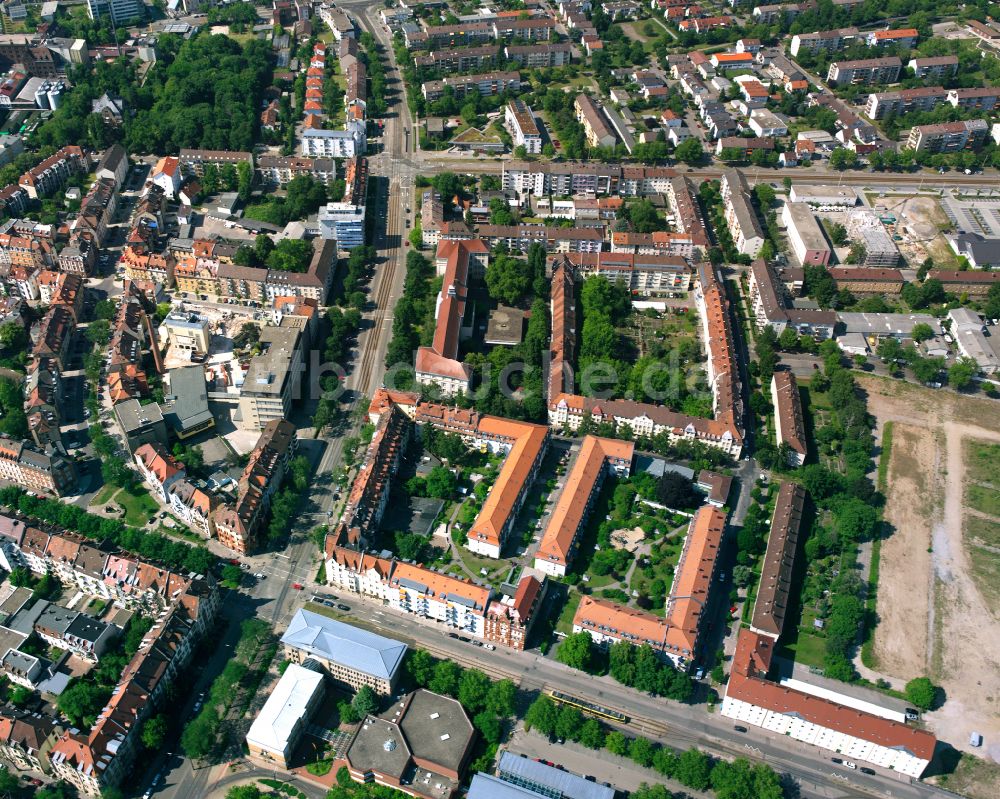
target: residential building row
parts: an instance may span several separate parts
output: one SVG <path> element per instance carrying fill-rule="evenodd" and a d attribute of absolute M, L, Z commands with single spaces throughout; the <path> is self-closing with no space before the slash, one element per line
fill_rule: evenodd
<path fill-rule="evenodd" d="M 777 335 L 787 328 L 794 329 L 799 335 L 809 335 L 819 339 L 833 338 L 838 318 L 834 312 L 810 309 L 798 309 L 791 306 L 789 292 L 772 267 L 762 260 L 758 259 L 752 262 L 748 276 L 748 294 L 756 328 L 759 332 L 769 325 Z"/>

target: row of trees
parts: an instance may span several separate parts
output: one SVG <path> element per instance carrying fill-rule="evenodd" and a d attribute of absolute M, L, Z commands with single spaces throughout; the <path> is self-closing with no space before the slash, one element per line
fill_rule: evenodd
<path fill-rule="evenodd" d="M 179 572 L 204 574 L 212 571 L 218 559 L 204 547 L 192 545 L 160 534 L 129 527 L 121 520 L 92 515 L 77 506 L 26 494 L 21 487 L 8 486 L 0 489 L 0 505 L 30 517 L 77 532 L 88 538 L 108 543 Z"/>

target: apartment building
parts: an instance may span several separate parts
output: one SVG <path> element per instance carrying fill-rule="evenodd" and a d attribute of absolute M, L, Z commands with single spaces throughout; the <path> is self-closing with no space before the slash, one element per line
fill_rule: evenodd
<path fill-rule="evenodd" d="M 271 422 L 288 418 L 290 414 L 292 401 L 299 398 L 299 388 L 304 367 L 300 345 L 300 330 L 267 326 L 261 331 L 259 346 L 262 351 L 251 359 L 240 392 L 238 412 L 240 428 L 247 430 L 261 430 Z"/>
<path fill-rule="evenodd" d="M 689 291 L 691 282 L 691 270 L 684 258 L 677 255 L 665 255 L 654 249 L 652 254 L 625 251 L 592 253 L 571 253 L 553 258 L 553 263 L 560 262 L 582 278 L 598 275 L 624 286 L 635 296 L 669 296 L 675 293 Z M 622 236 L 651 236 L 656 234 L 614 234 Z"/>
<path fill-rule="evenodd" d="M 265 155 L 258 158 L 257 169 L 263 182 L 275 185 L 284 185 L 290 182 L 294 177 L 307 176 L 319 182 L 329 185 L 333 183 L 336 178 L 336 162 L 330 158 L 315 158 L 291 156 L 277 156 Z"/>
<path fill-rule="evenodd" d="M 542 149 L 542 136 L 534 115 L 529 106 L 516 98 L 507 104 L 505 110 L 505 126 L 511 135 L 515 147 L 523 146 L 528 154 L 540 154 Z"/>
<path fill-rule="evenodd" d="M 933 86 L 869 94 L 864 112 L 867 117 L 874 120 L 882 119 L 889 113 L 900 115 L 914 111 L 930 111 L 947 100 L 949 92 L 941 86 Z"/>
<path fill-rule="evenodd" d="M 492 96 L 501 94 L 505 92 L 519 92 L 521 87 L 520 74 L 515 71 L 506 71 L 450 77 L 439 80 L 424 82 L 421 87 L 421 93 L 428 102 L 435 101 L 444 95 L 446 89 L 451 89 L 457 99 L 463 98 L 472 92 L 481 96 Z"/>
<path fill-rule="evenodd" d="M 510 17 L 498 18 L 492 22 L 493 34 L 494 38 L 508 40 L 517 39 L 535 42 L 546 42 L 550 37 L 556 24 L 552 18 L 543 16 L 524 19 L 517 17 Z"/>
<path fill-rule="evenodd" d="M 955 308 L 948 311 L 948 318 L 951 323 L 950 333 L 954 338 L 960 355 L 975 362 L 980 372 L 986 375 L 993 375 L 1000 370 L 1000 349 L 995 346 L 982 317 L 970 308 Z"/>
<path fill-rule="evenodd" d="M 758 590 L 751 621 L 751 629 L 755 632 L 778 637 L 784 628 L 785 617 L 791 610 L 791 594 L 794 563 L 807 492 L 800 485 L 790 482 L 781 482 L 778 490 L 759 581 Z"/>
<path fill-rule="evenodd" d="M 891 56 L 850 61 L 836 61 L 830 64 L 826 78 L 827 82 L 833 86 L 856 85 L 869 85 L 885 83 L 894 83 L 898 81 L 902 63 L 898 57 Z"/>
<path fill-rule="evenodd" d="M 483 636 L 485 640 L 521 651 L 525 649 L 535 621 L 544 600 L 546 583 L 530 575 L 523 575 L 518 583 L 513 595 L 502 595 L 499 599 L 491 601 L 487 609 Z"/>
<path fill-rule="evenodd" d="M 856 27 L 844 28 L 793 35 L 788 52 L 794 57 L 801 53 L 815 54 L 819 52 L 830 52 L 842 49 L 859 36 L 860 32 Z"/>
<path fill-rule="evenodd" d="M 203 177 L 205 166 L 210 164 L 220 168 L 228 165 L 237 166 L 242 163 L 247 164 L 252 170 L 254 165 L 253 154 L 249 152 L 233 151 L 223 151 L 196 149 L 187 149 L 181 148 L 179 156 L 179 161 L 182 171 L 185 176 L 193 174 L 199 177 Z"/>
<path fill-rule="evenodd" d="M 917 152 L 939 153 L 978 149 L 985 143 L 989 130 L 989 124 L 984 120 L 979 119 L 945 123 L 915 126 L 911 128 L 907 138 L 906 147 Z"/>
<path fill-rule="evenodd" d="M 832 253 L 826 238 L 809 205 L 805 203 L 786 202 L 783 207 L 781 219 L 785 226 L 795 255 L 801 265 L 828 265 Z"/>
<path fill-rule="evenodd" d="M 312 660 L 319 664 L 335 684 L 355 690 L 366 685 L 382 696 L 393 694 L 400 676 L 407 646 L 402 643 L 304 609 L 299 608 L 281 639 L 285 659 L 300 666 L 307 660 Z"/>
<path fill-rule="evenodd" d="M 725 526 L 725 513 L 712 505 L 705 505 L 698 510 L 690 523 L 671 587 L 666 598 L 664 617 L 606 600 L 584 596 L 573 619 L 573 632 L 587 632 L 597 644 L 609 644 L 624 640 L 637 646 L 648 644 L 658 655 L 672 661 L 677 668 L 686 669 L 697 657 L 705 620 L 703 613 L 715 580 L 718 553 Z"/>
<path fill-rule="evenodd" d="M 168 499 L 171 512 L 190 529 L 202 535 L 207 539 L 216 537 L 215 514 L 220 504 L 215 494 L 211 493 L 190 480 L 180 479 L 173 483 L 169 492 Z"/>
<path fill-rule="evenodd" d="M 528 69 L 558 67 L 571 63 L 573 49 L 571 43 L 553 43 L 551 44 L 514 45 L 509 45 L 504 48 L 505 58 L 521 67 Z"/>
<path fill-rule="evenodd" d="M 536 242 L 543 244 L 548 252 L 599 252 L 603 249 L 604 241 L 603 228 L 588 227 L 578 228 L 561 228 L 535 224 L 502 226 L 496 225 L 481 225 L 478 230 L 479 237 L 492 248 L 501 242 L 511 251 L 527 252 L 531 245 Z"/>
<path fill-rule="evenodd" d="M 77 475 L 73 462 L 58 452 L 48 453 L 39 449 L 25 441 L 19 441 L 0 434 L 0 478 L 4 479 L 30 490 L 62 496 L 71 495 L 76 492 L 78 485 Z"/>
<path fill-rule="evenodd" d="M 425 67 L 449 73 L 464 72 L 496 66 L 500 58 L 501 48 L 495 45 L 441 50 L 435 50 L 426 55 L 415 55 L 414 62 L 417 67 Z"/>
<path fill-rule="evenodd" d="M 957 294 L 965 293 L 971 296 L 978 297 L 988 294 L 990 287 L 995 284 L 1000 282 L 1000 272 L 993 271 L 951 270 L 931 270 L 928 274 L 928 279 L 937 279 L 944 285 L 946 292 Z"/>
<path fill-rule="evenodd" d="M 696 193 L 694 186 L 689 178 L 682 176 L 675 176 L 669 180 L 666 193 L 671 212 L 674 217 L 675 224 L 681 232 L 690 235 L 695 248 L 704 248 L 708 246 L 709 241 L 707 228 Z"/>
<path fill-rule="evenodd" d="M 729 231 L 738 252 L 755 258 L 763 246 L 766 236 L 754 209 L 749 184 L 742 172 L 736 169 L 727 169 L 722 173 L 721 188 L 725 211 L 725 217 Z"/>
<path fill-rule="evenodd" d="M 47 716 L 40 713 L 16 709 L 8 706 L 0 711 L 0 754 L 19 769 L 36 771 L 46 773 L 50 770 L 49 753 L 54 744 L 63 731 L 62 724 Z"/>
<path fill-rule="evenodd" d="M 776 444 L 780 451 L 783 446 L 787 449 L 788 465 L 795 467 L 802 466 L 808 453 L 806 440 L 804 420 L 797 381 L 792 371 L 776 371 L 772 377 L 770 389 L 772 402 L 775 410 L 775 430 Z"/>
<path fill-rule="evenodd" d="M 153 496 L 162 504 L 169 504 L 169 495 L 174 484 L 186 477 L 185 467 L 169 453 L 164 445 L 158 442 L 150 442 L 138 446 L 133 453 L 134 462 Z"/>
<path fill-rule="evenodd" d="M 906 29 L 882 30 L 872 31 L 866 34 L 865 40 L 868 47 L 876 47 L 890 45 L 899 47 L 905 49 L 911 49 L 916 45 L 918 38 L 918 31 L 914 28 L 908 28 Z"/>
<path fill-rule="evenodd" d="M 828 270 L 829 274 L 834 280 L 838 290 L 846 290 L 855 295 L 890 295 L 899 294 L 902 289 L 904 279 L 900 269 L 874 268 L 835 267 Z"/>
<path fill-rule="evenodd" d="M 574 104 L 577 120 L 583 125 L 589 146 L 596 148 L 604 147 L 613 148 L 617 142 L 617 138 L 610 128 L 600 105 L 587 95 L 582 93 L 577 95 Z"/>
<path fill-rule="evenodd" d="M 557 258 L 553 263 L 550 296 L 550 313 L 551 329 L 548 372 L 546 380 L 546 399 L 550 401 L 562 394 L 573 390 L 573 377 L 572 373 L 576 350 L 577 321 L 574 272 L 572 266 Z"/>
<path fill-rule="evenodd" d="M 893 268 L 898 265 L 900 254 L 898 248 L 876 213 L 866 208 L 854 208 L 847 213 L 847 231 L 852 241 L 860 242 L 864 248 L 864 257 L 860 265 L 867 267 L 880 267 Z"/>
<path fill-rule="evenodd" d="M 548 427 L 489 416 L 480 418 L 475 436 L 478 446 L 494 454 L 505 453 L 503 466 L 467 535 L 469 550 L 486 557 L 499 558 L 507 538 L 544 457 L 549 441 Z"/>
<path fill-rule="evenodd" d="M 29 633 L 33 632 L 52 647 L 69 652 L 92 663 L 96 662 L 104 653 L 118 632 L 117 628 L 85 614 L 59 606 L 45 600 L 39 600 L 33 606 L 18 613 L 10 623 L 15 630 Z"/>
<path fill-rule="evenodd" d="M 913 71 L 915 77 L 922 78 L 934 78 L 940 80 L 952 77 L 958 73 L 959 59 L 954 55 L 914 58 L 907 63 L 907 68 Z"/>
<path fill-rule="evenodd" d="M 437 385 L 445 395 L 451 396 L 460 392 L 467 393 L 471 385 L 471 373 L 468 366 L 458 360 L 460 340 L 472 332 L 466 321 L 466 293 L 470 275 L 485 271 L 490 251 L 481 239 L 454 241 L 441 241 L 438 246 L 436 261 L 438 273 L 443 277 L 441 292 L 437 302 L 434 338 L 430 347 L 419 347 L 415 357 L 416 382 L 428 385 Z"/>
<path fill-rule="evenodd" d="M 575 558 L 580 533 L 607 474 L 611 473 L 624 477 L 630 473 L 634 450 L 634 443 L 588 435 L 584 439 L 571 467 L 558 501 L 549 518 L 534 559 L 534 567 L 541 572 L 559 577 L 564 576 Z"/>
<path fill-rule="evenodd" d="M 100 247 L 104 246 L 107 229 L 117 210 L 118 186 L 113 178 L 99 178 L 94 183 L 81 204 L 81 209 L 73 223 L 71 233 L 71 242 L 86 240 Z"/>
<path fill-rule="evenodd" d="M 953 89 L 948 92 L 947 101 L 954 107 L 969 110 L 993 111 L 997 106 L 1000 99 L 1000 88 L 992 87 L 979 87 L 964 89 Z"/>
<path fill-rule="evenodd" d="M 241 554 L 253 552 L 256 547 L 258 534 L 269 509 L 272 497 L 280 488 L 288 466 L 297 451 L 297 440 L 294 425 L 283 419 L 269 421 L 264 427 L 237 484 L 237 496 L 234 503 L 221 506 L 215 511 L 215 525 L 217 538 L 224 546 Z"/>
<path fill-rule="evenodd" d="M 753 312 L 756 327 L 759 332 L 769 325 L 778 336 L 786 328 L 790 327 L 801 335 L 811 335 L 819 339 L 832 338 L 837 322 L 837 316 L 834 312 L 808 309 L 796 309 L 787 307 L 787 293 L 784 285 L 767 263 L 759 259 L 752 262 L 749 273 L 748 290 L 751 308 Z"/>
<path fill-rule="evenodd" d="M 18 181 L 18 186 L 25 191 L 29 198 L 36 199 L 47 197 L 65 186 L 70 178 L 86 173 L 90 167 L 90 161 L 87 155 L 79 146 L 71 145 L 62 148 L 57 152 L 23 174 Z"/>
<path fill-rule="evenodd" d="M 312 128 L 307 128 L 302 134 L 300 146 L 300 155 L 306 157 L 335 158 L 350 158 L 364 154 L 366 150 L 366 131 L 364 122 L 351 120 L 347 124 L 347 128 L 342 130 L 332 130 Z"/>
<path fill-rule="evenodd" d="M 502 165 L 502 187 L 504 191 L 513 191 L 522 195 L 573 195 L 590 193 L 600 195 L 617 193 L 622 182 L 622 168 L 617 165 L 574 162 L 564 163 L 513 161 L 504 161 Z"/>

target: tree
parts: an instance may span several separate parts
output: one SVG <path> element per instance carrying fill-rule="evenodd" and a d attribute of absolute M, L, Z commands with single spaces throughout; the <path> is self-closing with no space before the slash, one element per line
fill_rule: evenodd
<path fill-rule="evenodd" d="M 559 708 L 551 698 L 545 695 L 541 695 L 529 707 L 524 720 L 526 730 L 536 729 L 540 733 L 544 735 L 553 735 L 559 716 Z"/>
<path fill-rule="evenodd" d="M 593 641 L 588 633 L 581 631 L 581 632 L 568 635 L 559 645 L 556 656 L 559 661 L 572 668 L 587 671 L 592 667 L 594 658 L 593 647 Z"/>
<path fill-rule="evenodd" d="M 876 349 L 876 353 L 880 359 L 887 363 L 893 363 L 902 356 L 902 348 L 898 340 L 891 336 L 888 336 L 879 343 Z"/>
<path fill-rule="evenodd" d="M 697 790 L 704 790 L 710 785 L 711 760 L 706 754 L 695 748 L 691 748 L 685 751 L 678 757 L 674 776 L 679 782 L 687 787 Z"/>
<path fill-rule="evenodd" d="M 440 499 L 448 499 L 454 495 L 457 484 L 457 479 L 452 471 L 442 466 L 435 466 L 430 472 L 426 479 L 426 485 L 428 494 L 432 497 Z"/>
<path fill-rule="evenodd" d="M 696 489 L 692 480 L 676 472 L 666 472 L 657 483 L 656 496 L 659 502 L 673 509 L 683 509 L 697 507 L 702 502 L 702 496 Z"/>
<path fill-rule="evenodd" d="M 491 297 L 508 305 L 516 305 L 527 291 L 531 283 L 531 276 L 527 270 L 525 262 L 507 255 L 501 254 L 493 258 L 487 267 L 485 277 L 487 288 Z"/>
<path fill-rule="evenodd" d="M 580 710 L 570 705 L 563 705 L 560 709 L 554 732 L 558 738 L 563 739 L 578 740 L 584 720 Z"/>
<path fill-rule="evenodd" d="M 84 682 L 76 678 L 58 697 L 57 705 L 61 713 L 76 727 L 82 729 L 88 729 L 93 723 L 104 704 L 107 698 L 106 692 L 99 686 L 91 682 Z"/>
<path fill-rule="evenodd" d="M 786 327 L 779 336 L 778 341 L 780 349 L 784 351 L 793 351 L 798 348 L 799 338 L 795 329 L 791 327 Z"/>
<path fill-rule="evenodd" d="M 629 757 L 640 766 L 647 767 L 652 766 L 655 750 L 651 741 L 643 737 L 636 737 L 629 743 Z"/>
<path fill-rule="evenodd" d="M 224 584 L 231 588 L 238 588 L 242 581 L 243 577 L 243 570 L 238 566 L 231 564 L 227 564 L 222 568 L 221 577 Z"/>
<path fill-rule="evenodd" d="M 830 164 L 834 169 L 841 170 L 852 168 L 857 165 L 857 155 L 853 151 L 842 147 L 832 150 L 830 157 Z"/>
<path fill-rule="evenodd" d="M 266 264 L 268 268 L 278 271 L 284 271 L 301 273 L 306 271 L 312 259 L 314 251 L 312 241 L 300 239 L 283 239 L 267 257 Z"/>
<path fill-rule="evenodd" d="M 4 350 L 17 350 L 22 349 L 28 344 L 28 337 L 26 332 L 24 326 L 17 322 L 12 321 L 0 325 L 0 347 Z"/>
<path fill-rule="evenodd" d="M 378 699 L 373 689 L 367 685 L 363 685 L 358 690 L 351 702 L 351 706 L 357 718 L 363 719 L 368 715 L 374 713 L 378 710 Z"/>
<path fill-rule="evenodd" d="M 827 228 L 832 242 L 834 246 L 844 246 L 848 241 L 848 236 L 846 228 L 842 223 L 831 223 Z"/>
<path fill-rule="evenodd" d="M 161 713 L 148 719 L 143 725 L 141 738 L 143 743 L 146 748 L 153 751 L 157 751 L 161 749 L 165 741 L 169 728 L 167 718 Z"/>
<path fill-rule="evenodd" d="M 226 794 L 226 799 L 260 799 L 264 795 L 258 787 L 252 783 L 248 785 L 240 785 L 229 788 Z"/>
<path fill-rule="evenodd" d="M 487 744 L 493 745 L 498 744 L 502 736 L 503 726 L 499 718 L 487 711 L 483 711 L 473 716 L 473 724 L 483 737 Z"/>
<path fill-rule="evenodd" d="M 486 707 L 488 711 L 500 717 L 507 717 L 515 715 L 516 685 L 508 678 L 492 683 L 486 701 Z"/>
<path fill-rule="evenodd" d="M 111 330 L 109 322 L 98 319 L 89 324 L 86 331 L 86 336 L 89 342 L 96 345 L 103 346 L 109 342 Z"/>
<path fill-rule="evenodd" d="M 628 740 L 624 734 L 616 730 L 607 734 L 605 741 L 605 748 L 613 754 L 624 756 L 628 750 Z"/>
<path fill-rule="evenodd" d="M 491 685 L 490 679 L 481 671 L 469 668 L 464 671 L 459 681 L 458 690 L 458 699 L 460 703 L 470 714 L 474 715 L 486 706 Z"/>
<path fill-rule="evenodd" d="M 963 391 L 969 388 L 972 384 L 974 378 L 978 372 L 978 366 L 975 361 L 970 358 L 962 357 L 952 364 L 948 371 L 948 381 L 950 386 L 958 391 Z"/>
<path fill-rule="evenodd" d="M 754 191 L 761 209 L 766 212 L 769 207 L 774 203 L 776 196 L 775 190 L 768 183 L 759 183 L 754 187 Z"/>
<path fill-rule="evenodd" d="M 421 687 L 427 687 L 433 678 L 434 674 L 435 660 L 426 650 L 418 649 L 408 651 L 406 664 L 407 670 L 414 683 Z"/>
<path fill-rule="evenodd" d="M 939 689 L 926 677 L 919 677 L 911 680 L 906 684 L 905 689 L 906 697 L 913 705 L 922 710 L 929 710 L 934 706 Z"/>
<path fill-rule="evenodd" d="M 593 749 L 599 749 L 603 747 L 605 742 L 605 734 L 600 723 L 596 719 L 590 718 L 584 722 L 579 731 L 579 743 L 588 748 Z"/>
<path fill-rule="evenodd" d="M 451 696 L 455 696 L 457 691 L 461 670 L 457 664 L 451 661 L 439 661 L 434 668 L 433 677 L 428 686 L 429 690 L 434 692 Z"/>
<path fill-rule="evenodd" d="M 700 139 L 693 137 L 680 143 L 675 149 L 674 154 L 676 159 L 692 166 L 696 165 L 702 161 L 704 157 L 704 151 Z"/>

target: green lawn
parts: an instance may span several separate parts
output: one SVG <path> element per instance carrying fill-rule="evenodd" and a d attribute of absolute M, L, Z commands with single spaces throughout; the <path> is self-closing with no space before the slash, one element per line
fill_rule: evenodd
<path fill-rule="evenodd" d="M 967 476 L 970 481 L 990 483 L 996 480 L 996 464 L 1000 463 L 1000 445 L 992 444 L 980 441 L 966 441 L 966 462 Z"/>
<path fill-rule="evenodd" d="M 567 634 L 572 634 L 573 620 L 574 617 L 583 595 L 571 588 L 568 599 L 560 614 L 555 626 L 556 632 Z"/>
<path fill-rule="evenodd" d="M 95 506 L 102 506 L 108 503 L 114 495 L 119 489 L 118 487 L 111 484 L 105 484 L 94 496 L 91 501 L 90 505 Z"/>
<path fill-rule="evenodd" d="M 125 510 L 125 522 L 132 526 L 141 527 L 147 523 L 149 519 L 159 511 L 160 507 L 150 495 L 143 488 L 136 488 L 131 491 L 122 489 L 114 497 L 114 501 L 121 505 Z"/>
<path fill-rule="evenodd" d="M 806 633 L 800 629 L 797 636 L 797 640 L 784 645 L 784 650 L 793 657 L 796 662 L 806 666 L 822 669 L 824 664 L 825 640 L 810 633 Z"/>
<path fill-rule="evenodd" d="M 1000 522 L 967 515 L 965 521 L 965 535 L 970 542 L 978 545 L 1000 549 Z"/>
<path fill-rule="evenodd" d="M 980 512 L 990 515 L 1000 517 L 1000 491 L 984 486 L 973 484 L 967 486 L 966 498 L 969 505 Z"/>

